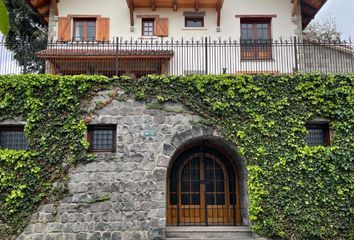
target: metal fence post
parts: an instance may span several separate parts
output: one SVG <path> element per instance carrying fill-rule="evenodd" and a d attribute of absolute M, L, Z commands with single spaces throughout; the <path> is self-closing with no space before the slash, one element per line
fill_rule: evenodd
<path fill-rule="evenodd" d="M 115 49 L 116 48 L 115 54 L 116 52 L 115 67 L 115 73 L 117 77 L 119 75 L 118 68 L 118 56 L 119 50 L 118 52 L 119 45 L 119 41 L 118 43 L 119 38 L 117 36 L 116 39 Z"/>
<path fill-rule="evenodd" d="M 295 64 L 294 71 L 296 74 L 299 70 L 298 63 L 298 52 L 297 43 L 297 39 L 295 35 L 294 39 L 294 43 L 293 41 L 294 47 L 294 56 Z"/>
<path fill-rule="evenodd" d="M 208 74 L 208 39 L 209 38 L 205 37 L 205 74 Z"/>
<path fill-rule="evenodd" d="M 27 69 L 28 53 L 28 36 L 25 37 L 24 48 L 24 52 L 23 67 L 23 74 L 27 74 Z"/>

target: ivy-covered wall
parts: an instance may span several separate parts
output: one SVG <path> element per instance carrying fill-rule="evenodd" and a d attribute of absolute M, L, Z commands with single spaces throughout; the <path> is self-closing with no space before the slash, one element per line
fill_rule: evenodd
<path fill-rule="evenodd" d="M 174 101 L 181 103 L 204 118 L 203 123 L 216 127 L 226 138 L 237 146 L 240 153 L 245 157 L 249 173 L 248 184 L 250 199 L 250 218 L 253 230 L 259 234 L 273 238 L 300 239 L 333 239 L 337 238 L 352 239 L 354 235 L 354 81 L 354 75 L 341 76 L 313 74 L 307 75 L 272 76 L 266 75 L 247 76 L 237 75 L 168 77 L 160 76 L 149 76 L 138 80 L 122 79 L 109 79 L 97 76 L 85 76 L 65 77 L 45 75 L 0 76 L 0 120 L 21 118 L 27 121 L 26 130 L 30 151 L 20 151 L 0 150 L 0 157 L 0 239 L 19 233 L 26 224 L 31 214 L 41 202 L 56 201 L 65 191 L 65 186 L 61 187 L 58 180 L 64 180 L 68 169 L 77 163 L 90 159 L 86 152 L 87 143 L 84 139 L 86 114 L 82 112 L 80 103 L 98 91 L 110 86 L 120 86 L 139 99 L 154 98 L 161 102 Z M 331 147 L 306 147 L 306 122 L 319 117 L 327 119 L 333 132 Z M 102 107 L 110 101 L 98 105 Z"/>

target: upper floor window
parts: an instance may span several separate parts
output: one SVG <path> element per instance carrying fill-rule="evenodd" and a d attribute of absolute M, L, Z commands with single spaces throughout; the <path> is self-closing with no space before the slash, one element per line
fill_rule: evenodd
<path fill-rule="evenodd" d="M 271 18 L 241 18 L 241 58 L 244 60 L 264 60 L 272 58 L 271 49 Z"/>
<path fill-rule="evenodd" d="M 0 126 L 0 148 L 7 149 L 19 150 L 23 150 L 27 149 L 27 144 L 23 126 Z"/>
<path fill-rule="evenodd" d="M 142 21 L 142 35 L 145 36 L 154 36 L 154 29 L 155 19 L 153 18 L 143 18 Z"/>
<path fill-rule="evenodd" d="M 86 18 L 88 19 L 80 18 L 74 18 L 74 41 L 81 41 L 92 42 L 96 40 L 96 19 L 94 18 Z"/>
<path fill-rule="evenodd" d="M 115 152 L 116 150 L 116 125 L 89 125 L 88 128 L 89 151 L 94 152 Z"/>
<path fill-rule="evenodd" d="M 330 133 L 329 124 L 327 123 L 319 123 L 315 124 L 308 124 L 306 125 L 308 132 L 307 136 L 306 137 L 306 141 L 308 146 L 330 146 Z"/>
<path fill-rule="evenodd" d="M 204 27 L 204 17 L 185 17 L 185 27 Z"/>

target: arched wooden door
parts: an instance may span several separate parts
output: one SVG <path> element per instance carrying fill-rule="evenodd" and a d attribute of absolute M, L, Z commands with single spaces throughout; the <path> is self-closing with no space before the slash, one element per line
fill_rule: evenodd
<path fill-rule="evenodd" d="M 180 155 L 176 160 L 171 170 L 169 178 L 169 188 L 167 210 L 167 225 L 189 225 L 193 226 L 200 225 L 240 225 L 240 216 L 238 194 L 237 178 L 235 168 L 227 158 L 221 153 L 215 149 L 203 146 L 198 146 L 188 150 Z"/>

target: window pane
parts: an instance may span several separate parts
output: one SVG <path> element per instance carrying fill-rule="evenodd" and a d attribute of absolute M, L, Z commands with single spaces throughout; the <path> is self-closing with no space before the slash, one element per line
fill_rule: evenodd
<path fill-rule="evenodd" d="M 173 205 L 177 205 L 178 203 L 177 194 L 170 194 L 170 204 Z"/>
<path fill-rule="evenodd" d="M 0 148 L 4 148 L 16 150 L 23 150 L 27 149 L 27 144 L 24 132 L 23 130 L 0 130 Z"/>
<path fill-rule="evenodd" d="M 204 27 L 204 19 L 202 18 L 194 18 L 186 17 L 185 20 L 185 27 Z"/>
<path fill-rule="evenodd" d="M 215 194 L 207 194 L 207 205 L 215 205 Z"/>
<path fill-rule="evenodd" d="M 216 205 L 225 205 L 225 195 L 223 194 L 216 194 Z"/>
<path fill-rule="evenodd" d="M 192 202 L 191 200 L 192 204 L 193 205 L 199 205 L 200 203 L 200 197 L 199 193 L 197 194 L 192 194 Z"/>
<path fill-rule="evenodd" d="M 76 26 L 75 31 L 75 41 L 83 41 L 84 39 L 84 27 Z"/>
<path fill-rule="evenodd" d="M 95 21 L 87 21 L 87 27 L 95 27 L 96 23 Z"/>
<path fill-rule="evenodd" d="M 154 24 L 154 20 L 152 19 L 143 19 L 142 21 L 143 29 L 143 33 L 142 31 L 143 36 L 153 36 Z"/>
<path fill-rule="evenodd" d="M 89 133 L 90 149 L 93 151 L 104 151 L 111 152 L 115 151 L 114 141 L 116 136 L 115 135 L 115 126 L 111 125 L 113 126 L 97 126 L 89 127 Z"/>
<path fill-rule="evenodd" d="M 87 30 L 87 41 L 94 41 L 95 39 L 95 34 L 96 30 L 95 27 L 88 27 Z"/>
<path fill-rule="evenodd" d="M 325 136 L 324 129 L 318 128 L 309 128 L 308 130 L 308 134 L 306 140 L 308 145 L 310 146 L 314 146 L 325 145 Z"/>

